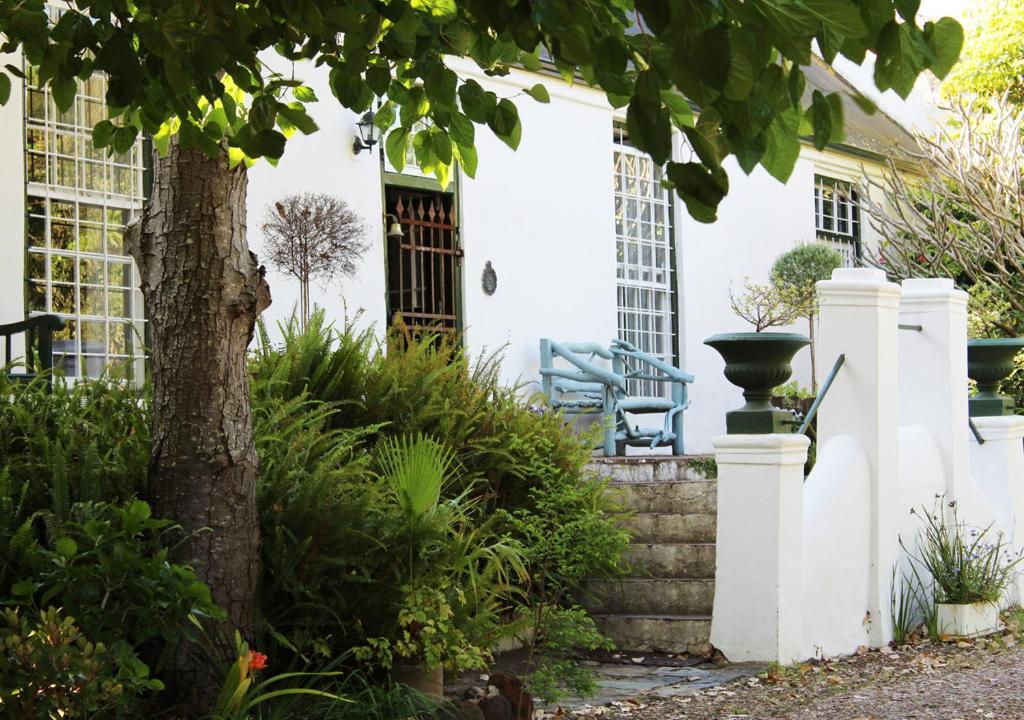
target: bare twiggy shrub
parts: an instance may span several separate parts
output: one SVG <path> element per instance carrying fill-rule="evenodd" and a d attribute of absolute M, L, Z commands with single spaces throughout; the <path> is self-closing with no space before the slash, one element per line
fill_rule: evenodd
<path fill-rule="evenodd" d="M 353 276 L 357 270 L 358 263 L 367 247 L 365 240 L 366 227 L 361 217 L 339 198 L 323 193 L 302 193 L 288 196 L 268 207 L 265 212 L 262 227 L 265 240 L 265 254 L 269 263 L 279 270 L 296 278 L 300 284 L 300 318 L 303 329 L 310 316 L 309 285 L 313 279 L 325 284 L 335 278 Z"/>
<path fill-rule="evenodd" d="M 776 283 L 762 284 L 753 283 L 747 278 L 744 283 L 742 295 L 734 294 L 731 285 L 729 292 L 730 307 L 737 316 L 754 326 L 755 332 L 761 332 L 770 327 L 790 325 L 804 315 L 800 296 L 794 289 L 782 286 Z"/>
<path fill-rule="evenodd" d="M 870 224 L 883 238 L 877 256 L 865 259 L 895 278 L 953 276 L 966 288 L 979 283 L 996 289 L 1018 317 L 1024 315 L 1024 222 L 1021 211 L 1024 204 L 1024 136 L 1024 111 L 1004 100 L 982 106 L 960 101 L 953 107 L 954 120 L 934 137 L 917 136 L 919 151 L 904 158 L 891 158 L 883 181 L 864 180 L 865 190 L 873 186 L 882 190 L 883 200 L 872 201 L 867 191 L 862 193 Z M 921 174 L 900 171 L 904 162 L 917 163 Z M 1017 328 L 1006 327 L 1002 330 L 1013 333 Z"/>

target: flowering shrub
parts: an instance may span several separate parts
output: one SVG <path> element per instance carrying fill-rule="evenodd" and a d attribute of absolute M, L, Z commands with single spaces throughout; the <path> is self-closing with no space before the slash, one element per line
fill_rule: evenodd
<path fill-rule="evenodd" d="M 924 524 L 919 540 L 917 554 L 907 553 L 929 572 L 935 584 L 935 603 L 970 604 L 980 602 L 996 602 L 1015 575 L 1017 566 L 1024 558 L 1024 551 L 1016 552 L 1000 531 L 992 535 L 992 526 L 977 529 L 968 525 L 959 517 L 956 501 L 943 504 L 940 497 L 930 513 L 926 508 L 911 513 L 919 516 Z"/>
<path fill-rule="evenodd" d="M 269 663 L 266 655 L 250 649 L 237 632 L 235 636 L 236 658 L 229 668 L 225 680 L 210 716 L 211 720 L 247 720 L 253 716 L 258 706 L 266 701 L 287 696 L 301 696 L 339 701 L 345 701 L 336 695 L 316 689 L 291 685 L 271 689 L 271 686 L 286 680 L 333 677 L 341 674 L 336 672 L 306 673 L 299 672 L 279 674 L 257 683 L 258 674 L 267 668 Z"/>

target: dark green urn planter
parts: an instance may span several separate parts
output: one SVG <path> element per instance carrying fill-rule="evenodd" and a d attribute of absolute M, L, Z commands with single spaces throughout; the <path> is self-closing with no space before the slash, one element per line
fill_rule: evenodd
<path fill-rule="evenodd" d="M 726 416 L 726 425 L 728 434 L 760 434 L 793 432 L 795 425 L 795 416 L 792 411 L 777 408 L 771 405 L 772 390 L 787 381 L 792 373 L 791 361 L 798 350 L 811 343 L 807 337 L 799 334 L 766 332 L 756 333 L 720 333 L 707 339 L 705 343 L 719 352 L 726 363 L 724 373 L 728 380 L 742 389 L 746 404 L 741 408 L 728 412 Z"/>
<path fill-rule="evenodd" d="M 998 384 L 1014 370 L 1014 358 L 1024 347 L 1024 338 L 987 338 L 969 340 L 967 349 L 968 359 L 968 376 L 977 383 L 977 394 L 969 399 L 969 416 L 998 416 L 1015 414 L 1014 400 L 998 394 Z"/>

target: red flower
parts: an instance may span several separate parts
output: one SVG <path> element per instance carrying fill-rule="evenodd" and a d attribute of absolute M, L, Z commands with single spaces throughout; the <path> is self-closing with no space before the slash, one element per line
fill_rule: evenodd
<path fill-rule="evenodd" d="M 267 666 L 267 656 L 262 653 L 254 651 L 249 652 L 248 660 L 249 666 L 251 670 L 256 671 L 264 670 Z"/>

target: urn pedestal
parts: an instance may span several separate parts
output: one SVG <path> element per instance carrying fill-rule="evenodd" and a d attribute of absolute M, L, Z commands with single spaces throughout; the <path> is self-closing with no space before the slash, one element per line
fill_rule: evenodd
<path fill-rule="evenodd" d="M 729 333 L 715 335 L 705 340 L 705 344 L 717 350 L 726 362 L 724 375 L 733 384 L 743 389 L 745 405 L 726 414 L 727 434 L 761 434 L 794 432 L 797 418 L 792 411 L 776 408 L 770 403 L 773 389 L 787 381 L 792 373 L 791 361 L 797 351 L 811 342 L 806 336 L 793 333 Z"/>

